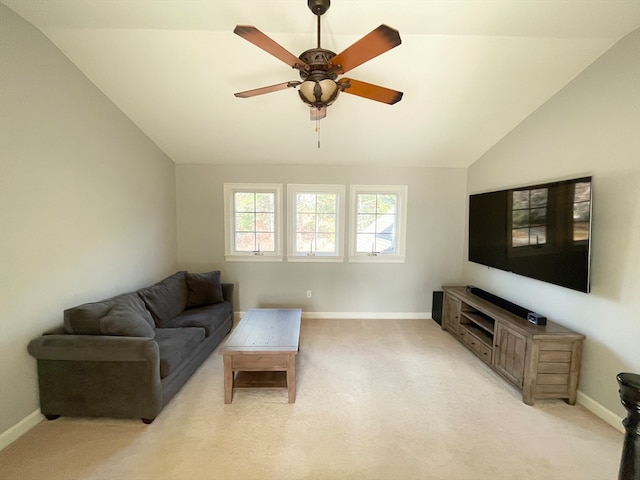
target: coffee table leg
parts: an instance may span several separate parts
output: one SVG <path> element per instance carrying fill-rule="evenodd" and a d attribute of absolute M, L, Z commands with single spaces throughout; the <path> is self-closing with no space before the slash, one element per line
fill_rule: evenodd
<path fill-rule="evenodd" d="M 226 405 L 232 403 L 234 378 L 232 367 L 232 359 L 231 355 L 223 355 L 224 371 L 224 401 Z"/>
<path fill-rule="evenodd" d="M 288 403 L 295 403 L 296 395 L 296 355 L 289 355 L 287 372 L 286 373 L 287 378 L 288 396 Z"/>

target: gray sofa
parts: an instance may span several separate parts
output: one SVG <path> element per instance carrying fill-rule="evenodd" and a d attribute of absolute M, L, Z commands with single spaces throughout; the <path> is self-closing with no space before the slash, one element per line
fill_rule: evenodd
<path fill-rule="evenodd" d="M 41 411 L 49 420 L 62 416 L 141 418 L 146 423 L 151 423 L 163 408 L 230 331 L 233 323 L 233 284 L 220 282 L 220 271 L 204 273 L 191 273 L 180 271 L 149 287 L 97 302 L 85 304 L 65 310 L 63 326 L 31 341 L 28 346 L 29 353 L 37 359 Z"/>

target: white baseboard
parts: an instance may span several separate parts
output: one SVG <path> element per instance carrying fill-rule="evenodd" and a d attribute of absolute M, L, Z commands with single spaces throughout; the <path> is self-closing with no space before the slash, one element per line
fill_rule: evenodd
<path fill-rule="evenodd" d="M 302 317 L 312 319 L 370 319 L 393 320 L 400 320 L 427 319 L 431 318 L 431 314 L 427 312 L 349 312 L 303 312 Z"/>
<path fill-rule="evenodd" d="M 398 320 L 415 320 L 431 319 L 431 312 L 308 312 L 302 311 L 302 319 L 365 319 Z M 235 312 L 235 317 L 238 319 L 242 318 L 246 312 L 242 311 L 243 312 Z"/>
<path fill-rule="evenodd" d="M 43 417 L 39 409 L 30 414 L 11 428 L 1 434 L 0 435 L 0 450 L 5 448 L 43 420 Z"/>
<path fill-rule="evenodd" d="M 625 430 L 622 424 L 623 419 L 594 400 L 582 392 L 578 390 L 576 399 L 578 404 L 580 404 L 600 418 L 615 429 L 624 434 Z"/>

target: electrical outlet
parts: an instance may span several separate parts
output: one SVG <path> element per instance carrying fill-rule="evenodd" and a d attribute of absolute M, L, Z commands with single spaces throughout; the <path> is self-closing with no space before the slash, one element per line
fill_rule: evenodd
<path fill-rule="evenodd" d="M 306 297 L 308 298 L 312 298 L 312 292 L 311 290 L 307 290 L 306 293 Z"/>

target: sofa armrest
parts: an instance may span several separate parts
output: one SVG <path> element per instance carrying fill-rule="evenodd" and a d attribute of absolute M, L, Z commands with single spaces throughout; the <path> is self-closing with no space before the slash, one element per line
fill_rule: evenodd
<path fill-rule="evenodd" d="M 234 312 L 234 307 L 233 296 L 235 284 L 231 283 L 222 283 L 221 286 L 222 286 L 223 296 L 224 300 L 229 302 L 229 303 L 231 307 L 231 316 L 233 320 Z"/>
<path fill-rule="evenodd" d="M 109 336 L 89 335 L 51 334 L 39 337 L 31 341 L 28 346 L 28 350 L 31 355 L 40 360 L 86 361 L 105 362 L 129 362 L 134 361 L 159 362 L 159 350 L 157 342 L 153 338 L 139 337 Z"/>
<path fill-rule="evenodd" d="M 159 350 L 157 342 L 152 338 L 90 335 L 68 335 L 44 335 L 29 342 L 28 350 L 37 360 L 39 391 L 41 412 L 50 419 L 59 416 L 102 416 L 106 417 L 143 418 L 148 423 L 159 413 L 163 405 L 163 392 L 159 366 Z"/>

